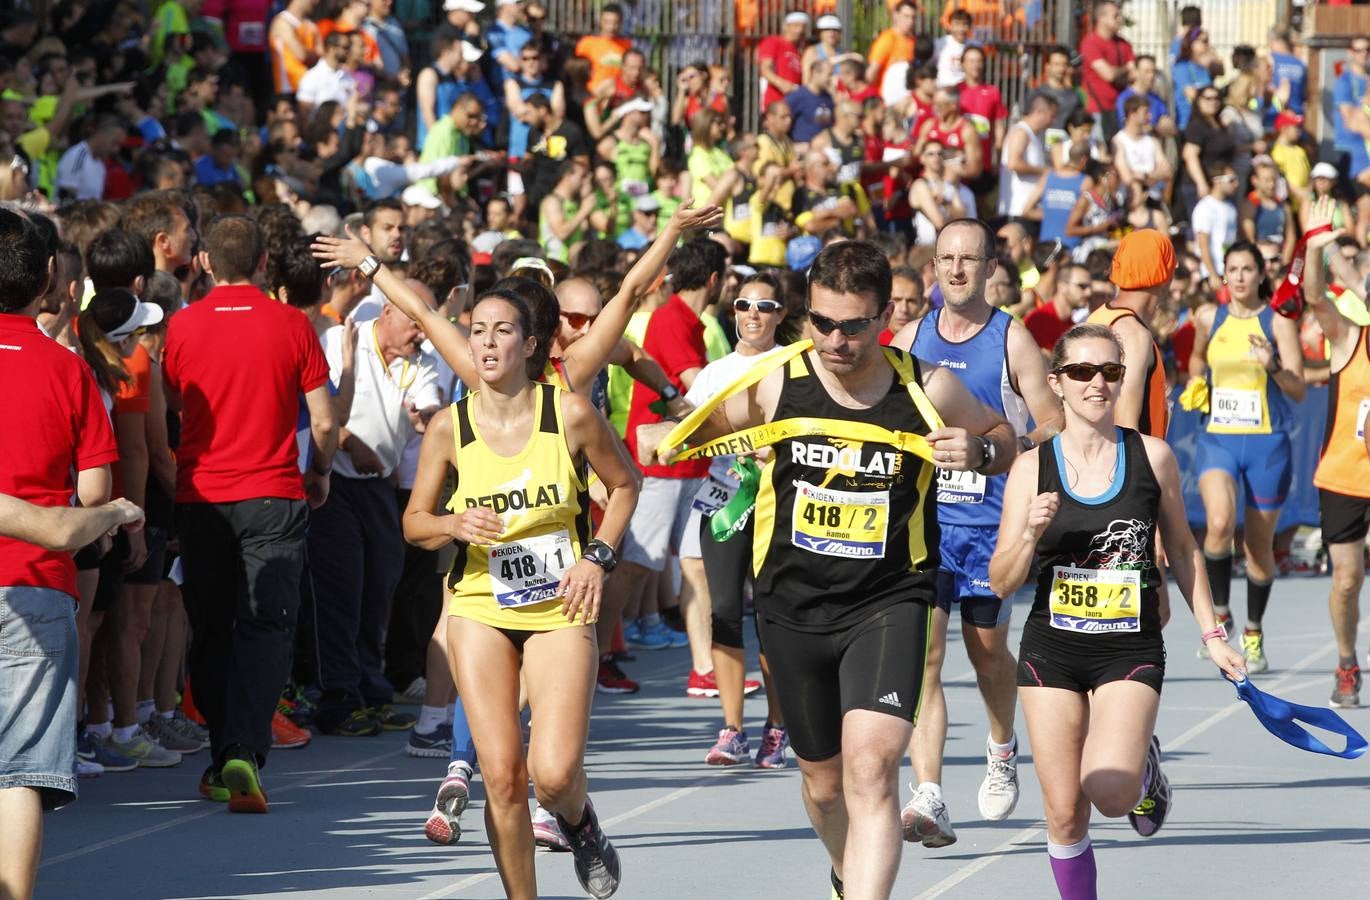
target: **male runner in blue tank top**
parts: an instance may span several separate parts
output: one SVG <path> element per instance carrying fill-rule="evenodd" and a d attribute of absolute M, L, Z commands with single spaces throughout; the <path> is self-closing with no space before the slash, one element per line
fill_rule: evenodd
<path fill-rule="evenodd" d="M 947 846 L 956 840 L 940 787 L 948 718 L 941 679 L 951 605 L 960 606 L 963 638 L 989 718 L 987 773 L 977 795 L 980 814 L 991 822 L 1007 818 L 1018 800 L 1014 722 L 1017 697 L 1016 662 L 1007 643 L 1012 600 L 995 596 L 989 585 L 988 564 L 996 542 L 1005 475 L 986 476 L 970 471 L 939 470 L 937 501 L 941 557 L 932 635 L 926 665 L 923 707 L 909 747 L 915 777 L 914 794 L 902 813 L 905 840 L 929 847 Z M 1011 424 L 1026 449 L 1058 432 L 1061 421 L 1060 405 L 1047 383 L 1044 359 L 1025 326 L 985 301 L 985 285 L 995 271 L 994 234 L 982 221 L 966 218 L 947 223 L 938 236 L 935 263 L 945 305 L 903 327 L 892 344 L 956 374 L 976 398 Z M 1029 414 L 1038 427 L 1028 434 Z"/>

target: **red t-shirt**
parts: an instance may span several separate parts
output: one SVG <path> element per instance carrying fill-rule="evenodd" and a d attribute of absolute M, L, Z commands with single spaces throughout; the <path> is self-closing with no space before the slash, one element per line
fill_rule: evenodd
<path fill-rule="evenodd" d="M 21 315 L 0 313 L 0 384 L 4 385 L 0 409 L 0 492 L 43 507 L 70 506 L 76 489 L 75 473 L 114 463 L 118 457 L 114 436 L 93 374 L 81 358 L 42 334 L 33 318 Z M 0 585 L 50 588 L 78 598 L 75 567 L 71 553 L 47 551 L 35 545 L 0 537 Z"/>
<path fill-rule="evenodd" d="M 924 122 L 937 117 L 931 103 L 924 103 L 915 95 L 911 94 L 909 99 L 912 107 L 912 114 L 909 119 L 910 124 L 909 133 L 911 138 L 915 141 Z"/>
<path fill-rule="evenodd" d="M 1195 321 L 1192 315 L 1172 333 L 1170 344 L 1179 371 L 1183 373 L 1188 371 L 1189 360 L 1192 353 L 1195 340 Z"/>
<path fill-rule="evenodd" d="M 762 40 L 758 47 L 758 60 L 773 60 L 775 75 L 796 85 L 802 84 L 802 59 L 800 50 L 782 36 L 772 35 Z M 764 89 L 762 104 L 762 112 L 773 102 L 784 99 L 784 95 L 769 82 L 763 81 Z"/>
<path fill-rule="evenodd" d="M 1046 304 L 1031 310 L 1024 318 L 1023 322 L 1039 346 L 1049 352 L 1054 348 L 1058 339 L 1072 327 L 1074 321 L 1069 317 L 1063 320 L 1059 319 L 1052 304 Z"/>
<path fill-rule="evenodd" d="M 985 171 L 997 170 L 998 162 L 993 153 L 993 123 L 1007 118 L 1008 112 L 1003 102 L 999 89 L 992 85 L 983 84 L 972 87 L 962 84 L 960 96 L 960 109 L 967 117 L 981 139 L 982 149 L 982 159 Z"/>
<path fill-rule="evenodd" d="M 151 373 L 152 361 L 146 350 L 140 344 L 131 356 L 123 360 L 124 367 L 132 380 L 120 386 L 114 398 L 113 414 L 116 418 L 120 413 L 145 415 L 150 411 Z M 115 466 L 113 470 L 113 497 L 125 497 L 122 466 Z"/>
<path fill-rule="evenodd" d="M 1097 114 L 1104 110 L 1112 112 L 1116 110 L 1117 98 L 1121 89 L 1101 77 L 1092 67 L 1093 61 L 1102 60 L 1112 66 L 1119 67 L 1134 59 L 1133 47 L 1124 39 L 1117 36 L 1110 40 L 1102 37 L 1094 31 L 1081 40 L 1080 49 L 1082 78 L 1085 91 L 1087 112 Z"/>
<path fill-rule="evenodd" d="M 642 343 L 643 350 L 658 362 L 672 384 L 683 394 L 687 387 L 680 379 L 680 373 L 692 369 L 702 369 L 708 362 L 704 339 L 704 326 L 698 315 L 677 295 L 672 295 L 665 304 L 652 313 Z M 662 417 L 648 409 L 660 396 L 640 382 L 634 382 L 627 423 L 626 442 L 633 459 L 637 459 L 637 426 L 662 422 Z M 703 477 L 708 474 L 710 459 L 705 458 L 677 463 L 669 466 L 653 465 L 642 466 L 643 474 L 650 477 L 679 478 Z"/>
<path fill-rule="evenodd" d="M 182 397 L 182 433 L 178 451 L 176 502 L 226 503 L 265 497 L 304 499 L 295 433 L 301 395 L 326 383 L 329 369 L 311 325 L 299 311 L 269 298 L 253 285 L 231 285 L 214 288 L 205 298 L 176 314 L 169 326 L 163 364 L 166 387 Z"/>

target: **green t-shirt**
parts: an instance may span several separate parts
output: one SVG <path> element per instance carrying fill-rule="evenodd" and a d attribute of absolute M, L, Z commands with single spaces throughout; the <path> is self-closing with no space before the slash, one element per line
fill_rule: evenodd
<path fill-rule="evenodd" d="M 609 420 L 621 438 L 625 437 L 634 380 L 624 368 L 612 364 L 608 369 L 608 380 L 607 395 L 609 406 Z M 624 336 L 630 341 L 640 346 L 645 338 L 645 333 L 652 314 L 651 310 L 639 310 L 632 315 Z"/>
<path fill-rule="evenodd" d="M 450 156 L 462 156 L 471 154 L 470 139 L 458 129 L 456 124 L 450 115 L 445 115 L 436 121 L 427 134 L 420 157 L 420 162 L 431 162 L 440 160 Z M 439 194 L 437 178 L 430 178 L 414 182 L 435 195 Z"/>
<path fill-rule="evenodd" d="M 667 196 L 658 188 L 650 196 L 657 200 L 660 208 L 658 214 L 658 229 L 664 229 L 668 225 L 671 218 L 683 201 L 673 196 Z"/>
<path fill-rule="evenodd" d="M 152 27 L 152 39 L 150 51 L 150 62 L 153 68 L 160 64 L 164 55 L 167 38 L 174 35 L 186 35 L 190 34 L 189 21 L 185 8 L 176 0 L 166 0 L 156 11 Z"/>
<path fill-rule="evenodd" d="M 711 362 L 718 360 L 731 353 L 733 349 L 721 324 L 716 314 L 711 311 L 705 311 L 700 317 L 704 327 L 704 340 L 707 358 Z"/>

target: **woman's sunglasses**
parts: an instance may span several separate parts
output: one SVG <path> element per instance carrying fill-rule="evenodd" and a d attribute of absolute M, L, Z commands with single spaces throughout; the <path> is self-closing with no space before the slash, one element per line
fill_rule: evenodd
<path fill-rule="evenodd" d="M 784 306 L 778 301 L 771 299 L 756 299 L 738 298 L 733 301 L 733 306 L 736 311 L 745 312 L 753 310 L 762 313 L 772 313 L 780 311 Z"/>
<path fill-rule="evenodd" d="M 874 322 L 880 318 L 878 314 L 874 316 L 839 321 L 808 311 L 808 318 L 815 328 L 823 335 L 831 334 L 835 330 L 840 330 L 845 337 L 853 337 L 863 332 Z"/>
<path fill-rule="evenodd" d="M 562 311 L 561 314 L 571 328 L 577 330 L 595 321 L 597 315 L 590 315 L 572 312 Z"/>
<path fill-rule="evenodd" d="M 1076 363 L 1060 366 L 1052 371 L 1058 376 L 1064 375 L 1074 381 L 1087 383 L 1093 380 L 1095 376 L 1101 373 L 1106 383 L 1115 383 L 1121 379 L 1125 371 L 1125 366 L 1120 363 L 1091 364 L 1087 363 Z"/>

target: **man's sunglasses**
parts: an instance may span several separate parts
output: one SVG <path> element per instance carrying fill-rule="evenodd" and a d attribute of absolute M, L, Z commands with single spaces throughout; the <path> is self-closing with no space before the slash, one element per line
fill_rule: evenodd
<path fill-rule="evenodd" d="M 577 330 L 595 321 L 597 314 L 591 315 L 573 312 L 562 311 L 561 314 L 571 328 Z"/>
<path fill-rule="evenodd" d="M 753 310 L 762 313 L 772 313 L 780 311 L 784 307 L 779 301 L 771 299 L 758 299 L 736 298 L 733 302 L 733 306 L 736 311 L 745 312 Z"/>
<path fill-rule="evenodd" d="M 839 321 L 808 311 L 808 318 L 815 328 L 823 335 L 829 335 L 835 330 L 840 330 L 845 337 L 853 337 L 865 331 L 871 324 L 879 319 L 881 315 Z"/>
<path fill-rule="evenodd" d="M 1126 367 L 1120 363 L 1091 364 L 1087 363 L 1074 363 L 1061 366 L 1052 371 L 1059 376 L 1063 375 L 1074 381 L 1087 383 L 1093 380 L 1096 375 L 1102 374 L 1105 382 L 1110 383 L 1116 383 L 1122 378 Z"/>

